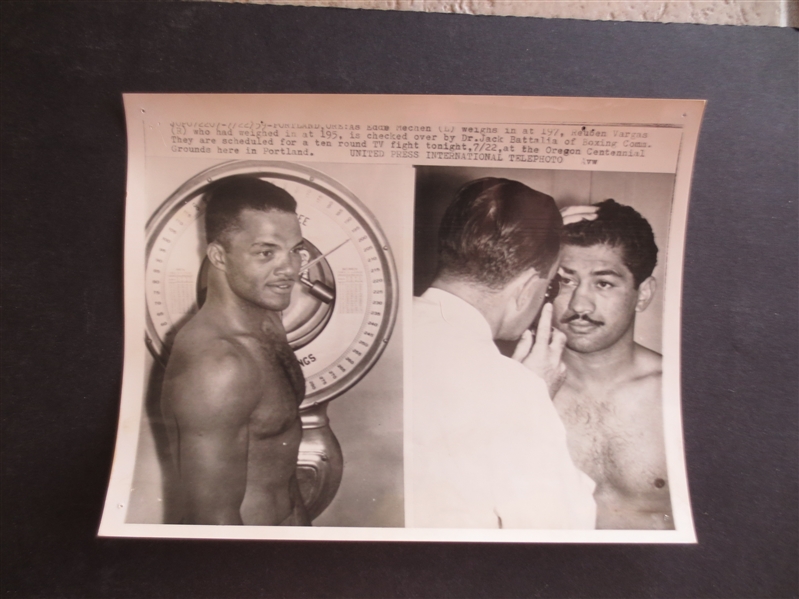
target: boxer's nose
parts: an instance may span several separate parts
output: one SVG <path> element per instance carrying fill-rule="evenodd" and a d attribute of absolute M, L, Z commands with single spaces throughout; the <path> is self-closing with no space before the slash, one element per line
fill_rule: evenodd
<path fill-rule="evenodd" d="M 580 283 L 573 291 L 569 306 L 572 311 L 578 314 L 591 314 L 595 308 L 593 296 L 587 283 Z"/>
<path fill-rule="evenodd" d="M 281 258 L 280 262 L 275 269 L 275 273 L 281 276 L 291 277 L 295 279 L 299 278 L 299 273 L 302 261 L 301 255 L 293 252 L 286 252 Z"/>

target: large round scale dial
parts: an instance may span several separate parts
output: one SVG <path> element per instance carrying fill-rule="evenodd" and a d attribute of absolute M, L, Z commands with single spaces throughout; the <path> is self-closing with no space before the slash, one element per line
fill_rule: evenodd
<path fill-rule="evenodd" d="M 146 271 L 147 343 L 154 355 L 165 362 L 176 332 L 199 308 L 204 300 L 208 266 L 203 221 L 203 196 L 209 183 L 231 175 L 252 174 L 283 188 L 297 200 L 297 212 L 305 242 L 301 279 L 292 292 L 291 304 L 282 314 L 289 341 L 303 370 L 307 393 L 302 407 L 309 407 L 334 398 L 354 385 L 378 359 L 389 339 L 396 317 L 398 292 L 397 275 L 389 245 L 377 222 L 366 207 L 348 190 L 324 174 L 303 166 L 276 162 L 238 161 L 212 167 L 189 180 L 170 196 L 156 212 L 147 224 Z"/>

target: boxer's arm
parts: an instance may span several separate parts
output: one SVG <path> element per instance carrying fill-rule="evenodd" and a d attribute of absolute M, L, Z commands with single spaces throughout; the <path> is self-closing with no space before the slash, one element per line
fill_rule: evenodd
<path fill-rule="evenodd" d="M 252 373 L 246 359 L 231 352 L 209 352 L 204 358 L 185 370 L 170 388 L 172 405 L 178 431 L 178 469 L 186 507 L 184 522 L 188 524 L 242 524 L 240 509 L 246 490 L 247 478 L 248 427 L 251 414 L 257 402 L 250 380 Z"/>

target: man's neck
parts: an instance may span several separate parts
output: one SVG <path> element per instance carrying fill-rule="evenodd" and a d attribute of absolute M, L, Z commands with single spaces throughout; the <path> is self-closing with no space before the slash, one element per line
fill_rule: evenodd
<path fill-rule="evenodd" d="M 430 286 L 454 295 L 468 303 L 480 312 L 489 325 L 493 338 L 496 339 L 500 327 L 503 307 L 501 302 L 497 301 L 497 293 L 479 286 L 470 282 L 451 278 L 443 279 L 438 278 Z"/>

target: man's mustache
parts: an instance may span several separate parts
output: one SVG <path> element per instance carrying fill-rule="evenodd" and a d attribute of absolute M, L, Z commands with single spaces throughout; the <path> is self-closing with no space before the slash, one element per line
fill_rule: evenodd
<path fill-rule="evenodd" d="M 573 321 L 582 320 L 596 326 L 600 326 L 604 325 L 604 322 L 596 320 L 591 319 L 589 316 L 577 313 L 567 316 L 563 317 L 560 321 L 561 324 L 567 324 Z"/>

